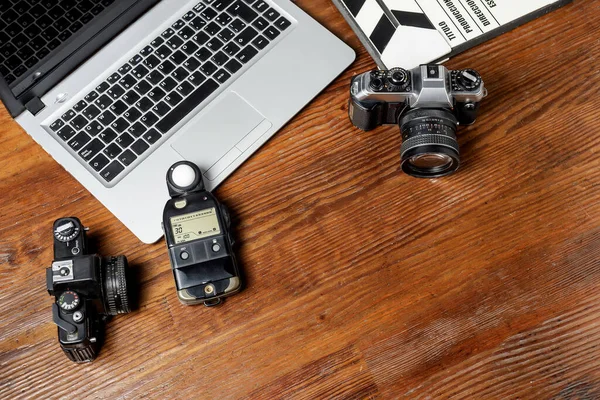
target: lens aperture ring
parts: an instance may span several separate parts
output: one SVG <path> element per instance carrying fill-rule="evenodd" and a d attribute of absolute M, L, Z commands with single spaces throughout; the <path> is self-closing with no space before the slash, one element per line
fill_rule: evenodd
<path fill-rule="evenodd" d="M 415 148 L 423 146 L 434 145 L 447 147 L 454 150 L 458 155 L 459 153 L 458 141 L 454 138 L 446 135 L 436 134 L 424 134 L 420 135 L 411 137 L 403 142 L 401 146 L 401 155 L 403 156 L 408 151 Z"/>

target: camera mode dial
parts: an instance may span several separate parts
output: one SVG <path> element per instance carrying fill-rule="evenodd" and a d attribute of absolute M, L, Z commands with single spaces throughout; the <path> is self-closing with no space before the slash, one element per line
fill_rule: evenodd
<path fill-rule="evenodd" d="M 61 242 L 68 242 L 73 240 L 79 235 L 80 231 L 79 225 L 73 219 L 68 218 L 63 220 L 62 220 L 60 224 L 55 228 L 54 233 L 55 238 Z"/>
<path fill-rule="evenodd" d="M 462 87 L 468 90 L 472 90 L 477 89 L 480 85 L 482 81 L 481 77 L 478 72 L 472 69 L 466 69 L 459 72 L 457 76 L 457 83 Z"/>
<path fill-rule="evenodd" d="M 373 71 L 370 75 L 370 81 L 369 85 L 372 90 L 377 92 L 383 90 L 385 87 L 385 72 L 383 71 Z"/>
<path fill-rule="evenodd" d="M 402 91 L 406 90 L 410 82 L 410 78 L 409 73 L 405 70 L 401 68 L 393 68 L 388 71 L 387 76 L 388 86 L 391 91 Z"/>
<path fill-rule="evenodd" d="M 75 309 L 80 305 L 80 299 L 76 292 L 70 291 L 66 291 L 62 293 L 57 302 L 60 308 L 66 311 L 70 311 Z"/>

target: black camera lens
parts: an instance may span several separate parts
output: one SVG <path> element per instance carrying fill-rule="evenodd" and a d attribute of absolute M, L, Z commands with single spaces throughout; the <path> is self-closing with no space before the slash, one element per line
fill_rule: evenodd
<path fill-rule="evenodd" d="M 456 171 L 460 164 L 458 143 L 456 137 L 456 132 L 458 121 L 450 111 L 434 109 L 415 109 L 406 113 L 401 119 L 399 123 L 402 132 L 403 140 L 401 151 L 402 165 L 403 171 L 411 176 L 423 178 L 434 178 L 448 175 Z"/>
<path fill-rule="evenodd" d="M 127 282 L 128 276 L 127 259 L 123 256 L 109 257 L 103 259 L 102 267 L 103 273 L 103 285 L 106 304 L 106 311 L 108 315 L 113 315 L 128 313 L 131 311 L 129 297 L 129 292 Z"/>

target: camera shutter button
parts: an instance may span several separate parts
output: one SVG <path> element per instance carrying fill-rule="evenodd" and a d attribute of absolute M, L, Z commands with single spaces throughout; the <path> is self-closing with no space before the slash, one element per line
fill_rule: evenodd
<path fill-rule="evenodd" d="M 182 260 L 186 260 L 189 259 L 189 253 L 186 251 L 181 251 L 180 256 L 180 257 Z"/>

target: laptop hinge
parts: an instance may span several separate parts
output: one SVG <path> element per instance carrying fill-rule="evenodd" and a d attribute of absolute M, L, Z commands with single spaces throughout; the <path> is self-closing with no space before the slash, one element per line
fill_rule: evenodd
<path fill-rule="evenodd" d="M 45 108 L 45 104 L 43 103 L 39 97 L 34 97 L 25 104 L 25 108 L 29 111 L 34 115 L 36 115 L 42 110 Z"/>

